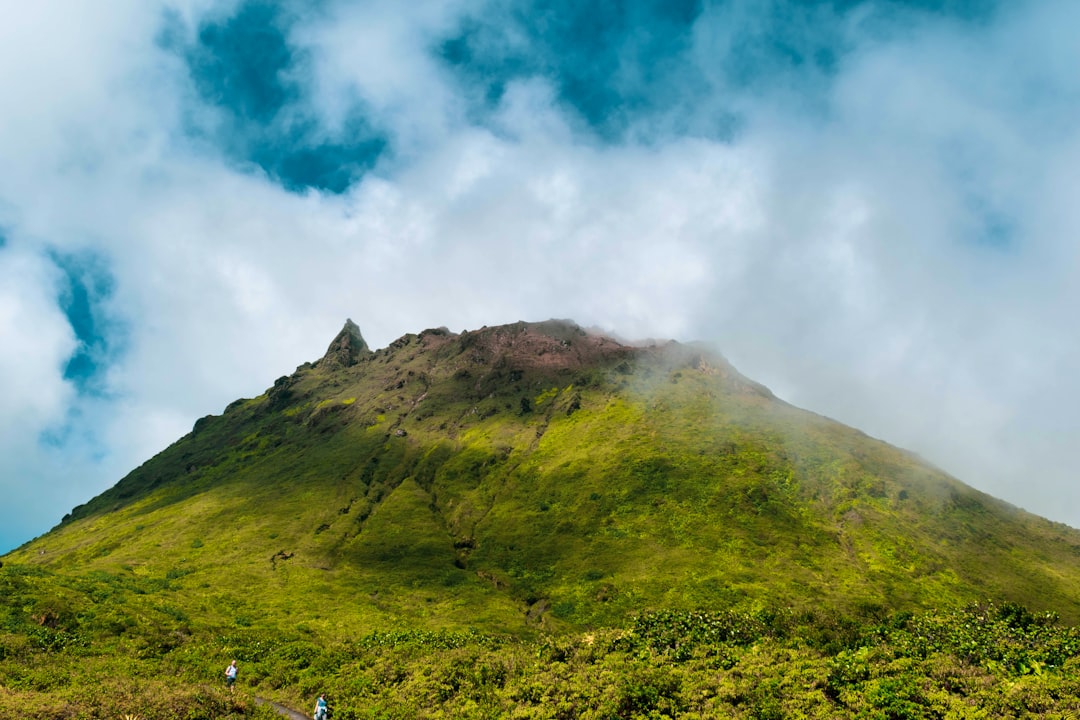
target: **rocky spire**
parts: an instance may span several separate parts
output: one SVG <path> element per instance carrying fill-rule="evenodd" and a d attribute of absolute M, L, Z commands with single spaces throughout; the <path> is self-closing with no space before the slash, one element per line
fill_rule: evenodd
<path fill-rule="evenodd" d="M 320 362 L 325 367 L 332 369 L 354 365 L 371 352 L 361 333 L 359 328 L 351 319 L 347 319 L 343 328 L 334 339 Z"/>

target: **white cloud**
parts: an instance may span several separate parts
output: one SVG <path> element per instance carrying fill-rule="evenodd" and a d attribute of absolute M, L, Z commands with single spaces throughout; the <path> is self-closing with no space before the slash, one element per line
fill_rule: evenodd
<path fill-rule="evenodd" d="M 1076 385 L 1067 369 L 1080 359 L 1069 308 L 1076 306 L 1076 246 L 1068 185 L 1076 186 L 1061 170 L 1075 157 L 1076 130 L 1059 121 L 1075 115 L 1078 81 L 1061 73 L 1061 54 L 1075 49 L 1041 41 L 1068 19 L 1045 14 L 1051 9 L 1069 14 L 1074 10 L 1043 4 L 1035 17 L 1011 15 L 989 30 L 937 25 L 889 43 L 867 43 L 850 56 L 834 86 L 830 114 L 810 126 L 760 105 L 755 140 L 774 149 L 767 232 L 752 283 L 717 289 L 716 306 L 726 302 L 740 310 L 713 326 L 736 363 L 795 403 L 821 411 L 926 456 L 972 484 L 1036 512 L 1076 525 L 1080 517 L 1080 492 L 1074 491 L 1067 449 L 1078 425 Z M 1004 235 L 995 235 L 987 216 L 1007 225 Z"/>
<path fill-rule="evenodd" d="M 313 78 L 310 101 L 329 132 L 347 132 L 347 122 L 360 106 L 367 111 L 367 120 L 393 137 L 395 157 L 408 160 L 431 150 L 446 134 L 463 125 L 464 105 L 455 93 L 432 48 L 438 38 L 452 32 L 464 4 L 460 1 L 432 0 L 411 3 L 406 14 L 397 3 L 381 0 L 362 3 L 335 2 L 306 18 L 291 33 L 290 40 L 307 53 Z"/>
<path fill-rule="evenodd" d="M 46 506 L 52 514 L 58 509 L 53 490 L 60 470 L 39 447 L 39 436 L 42 431 L 63 426 L 73 390 L 61 377 L 65 362 L 77 345 L 74 334 L 56 305 L 57 273 L 48 261 L 17 244 L 0 249 L 0 398 L 0 476 L 4 481 L 0 489 L 3 495 L 2 523 L 13 535 L 4 542 L 15 543 L 17 537 L 26 540 L 46 529 L 40 525 Z"/>
<path fill-rule="evenodd" d="M 709 113 L 733 105 L 747 114 L 735 143 L 651 133 L 652 145 L 603 145 L 577 134 L 548 81 L 534 78 L 511 84 L 485 128 L 469 125 L 456 87 L 430 53 L 431 40 L 453 25 L 458 7 L 431 2 L 407 14 L 381 3 L 344 6 L 298 26 L 292 39 L 309 50 L 315 73 L 314 106 L 332 129 L 361 98 L 401 145 L 393 159 L 343 196 L 289 194 L 265 178 L 236 172 L 182 135 L 183 112 L 192 111 L 189 83 L 178 60 L 153 44 L 162 6 L 132 1 L 103 4 L 36 3 L 0 27 L 0 94 L 12 101 L 0 115 L 0 225 L 11 240 L 0 252 L 0 422 L 5 490 L 19 505 L 4 505 L 0 527 L 17 511 L 23 536 L 0 537 L 0 549 L 37 533 L 236 397 L 255 395 L 302 362 L 317 358 L 348 316 L 377 348 L 406 333 L 444 324 L 455 331 L 511 321 L 567 317 L 629 336 L 712 340 L 745 372 L 794 402 L 920 452 L 970 483 L 1053 518 L 1080 525 L 1080 496 L 1072 488 L 1068 457 L 1080 426 L 1080 353 L 1070 312 L 1078 303 L 1077 211 L 1076 46 L 1061 35 L 1076 12 L 1067 4 L 1040 3 L 984 27 L 929 23 L 896 40 L 862 39 L 840 65 L 820 113 L 794 114 L 791 89 L 700 100 L 700 116 L 685 125 L 706 127 Z M 75 336 L 56 304 L 56 276 L 46 252 L 52 248 L 91 248 L 107 260 L 116 285 L 108 309 L 128 327 L 126 353 L 108 370 L 105 398 L 80 398 L 61 375 Z M 691 55 L 706 64 L 726 42 L 702 22 Z M 170 3 L 192 27 L 219 2 Z M 49 448 L 36 438 L 72 418 L 70 443 Z M 988 213 L 997 217 L 1003 234 L 986 238 Z"/>
<path fill-rule="evenodd" d="M 67 359 L 75 351 L 76 339 L 63 314 L 56 306 L 58 273 L 48 260 L 15 246 L 0 250 L 0 394 L 4 399 L 5 412 L 0 417 L 0 437 L 18 439 L 9 446 L 14 449 L 27 440 L 26 429 L 46 426 L 63 420 L 65 408 L 70 399 L 71 389 L 60 376 Z"/>

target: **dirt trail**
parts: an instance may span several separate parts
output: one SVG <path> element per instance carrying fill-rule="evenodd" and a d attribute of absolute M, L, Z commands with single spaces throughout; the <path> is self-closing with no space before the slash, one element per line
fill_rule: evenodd
<path fill-rule="evenodd" d="M 292 720 L 311 720 L 310 717 L 300 712 L 284 706 L 278 703 L 255 696 L 254 699 L 257 704 L 270 706 L 279 714 Z"/>

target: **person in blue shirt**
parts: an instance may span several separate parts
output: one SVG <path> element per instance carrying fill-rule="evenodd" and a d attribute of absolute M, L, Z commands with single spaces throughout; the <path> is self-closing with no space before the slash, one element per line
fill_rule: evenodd
<path fill-rule="evenodd" d="M 328 705 L 323 692 L 319 697 L 316 703 L 314 715 L 314 720 L 326 720 L 328 712 Z"/>

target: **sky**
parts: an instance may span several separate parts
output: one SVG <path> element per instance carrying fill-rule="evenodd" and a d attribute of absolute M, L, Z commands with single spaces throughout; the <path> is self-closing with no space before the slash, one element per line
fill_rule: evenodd
<path fill-rule="evenodd" d="M 564 317 L 623 337 L 710 341 L 743 373 L 793 403 L 915 452 L 970 485 L 1044 517 L 1080 528 L 1080 487 L 1074 448 L 1080 435 L 1080 81 L 1080 5 L 1070 0 L 606 0 L 416 0 L 408 4 L 377 0 L 41 0 L 5 4 L 0 47 L 0 554 L 35 537 L 236 398 L 258 396 L 278 377 L 319 356 L 349 317 L 374 349 L 428 327 L 469 328 Z"/>

